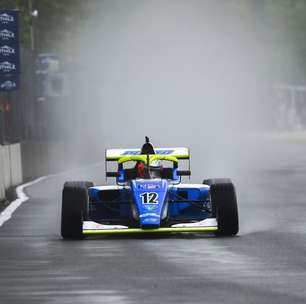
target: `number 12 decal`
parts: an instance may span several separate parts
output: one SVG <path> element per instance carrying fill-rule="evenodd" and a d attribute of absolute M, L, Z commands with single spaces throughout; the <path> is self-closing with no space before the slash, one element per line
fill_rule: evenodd
<path fill-rule="evenodd" d="M 142 202 L 142 204 L 156 204 L 158 203 L 157 199 L 158 201 L 158 193 L 154 192 L 147 192 L 145 193 L 144 193 L 140 195 Z"/>

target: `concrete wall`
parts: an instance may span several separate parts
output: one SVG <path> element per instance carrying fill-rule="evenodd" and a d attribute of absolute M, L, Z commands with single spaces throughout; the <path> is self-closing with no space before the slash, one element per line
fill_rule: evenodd
<path fill-rule="evenodd" d="M 15 145 L 0 146 L 0 201 L 5 199 L 5 193 L 6 189 L 19 184 L 22 183 L 23 178 L 22 172 L 21 153 L 20 144 L 13 144 Z"/>

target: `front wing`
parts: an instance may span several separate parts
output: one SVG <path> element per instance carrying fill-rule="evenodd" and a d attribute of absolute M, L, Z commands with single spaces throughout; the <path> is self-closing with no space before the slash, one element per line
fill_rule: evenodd
<path fill-rule="evenodd" d="M 131 228 L 121 225 L 105 225 L 90 221 L 85 221 L 83 225 L 83 235 L 92 235 L 115 234 L 121 234 L 158 233 L 183 232 L 213 232 L 218 230 L 217 222 L 215 218 L 209 218 L 198 222 L 190 223 L 182 223 L 173 225 L 170 227 L 164 227 L 151 229 Z"/>

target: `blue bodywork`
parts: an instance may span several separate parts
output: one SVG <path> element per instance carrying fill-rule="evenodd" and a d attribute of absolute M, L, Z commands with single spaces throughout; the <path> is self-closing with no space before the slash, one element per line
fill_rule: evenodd
<path fill-rule="evenodd" d="M 166 179 L 157 178 L 155 179 L 134 179 L 129 181 L 126 185 L 117 187 L 116 186 L 112 189 L 100 187 L 93 187 L 89 188 L 90 207 L 89 210 L 89 218 L 94 221 L 105 224 L 114 223 L 126 224 L 132 227 L 151 228 L 165 227 L 174 223 L 198 221 L 212 216 L 210 196 L 210 187 L 203 185 L 175 185 Z"/>
<path fill-rule="evenodd" d="M 165 180 L 152 181 L 134 180 L 131 183 L 131 188 L 134 201 L 137 207 L 138 214 L 140 227 L 151 226 L 160 226 L 161 221 L 163 212 L 165 207 L 165 202 L 168 190 L 168 182 Z"/>

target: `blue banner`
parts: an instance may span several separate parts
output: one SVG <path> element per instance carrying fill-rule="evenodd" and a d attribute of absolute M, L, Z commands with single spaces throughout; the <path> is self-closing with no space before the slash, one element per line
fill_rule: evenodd
<path fill-rule="evenodd" d="M 18 25 L 19 11 L 17 10 L 0 10 L 0 24 L 8 29 L 12 30 L 13 32 L 17 32 L 18 30 Z"/>
<path fill-rule="evenodd" d="M 15 10 L 0 10 L 0 83 L 0 91 L 7 91 L 14 90 L 18 89 L 19 84 L 20 64 L 20 57 L 19 34 L 19 11 Z"/>
<path fill-rule="evenodd" d="M 19 76 L 18 74 L 16 75 L 0 76 L 0 91 L 10 91 L 17 90 L 19 87 Z"/>

